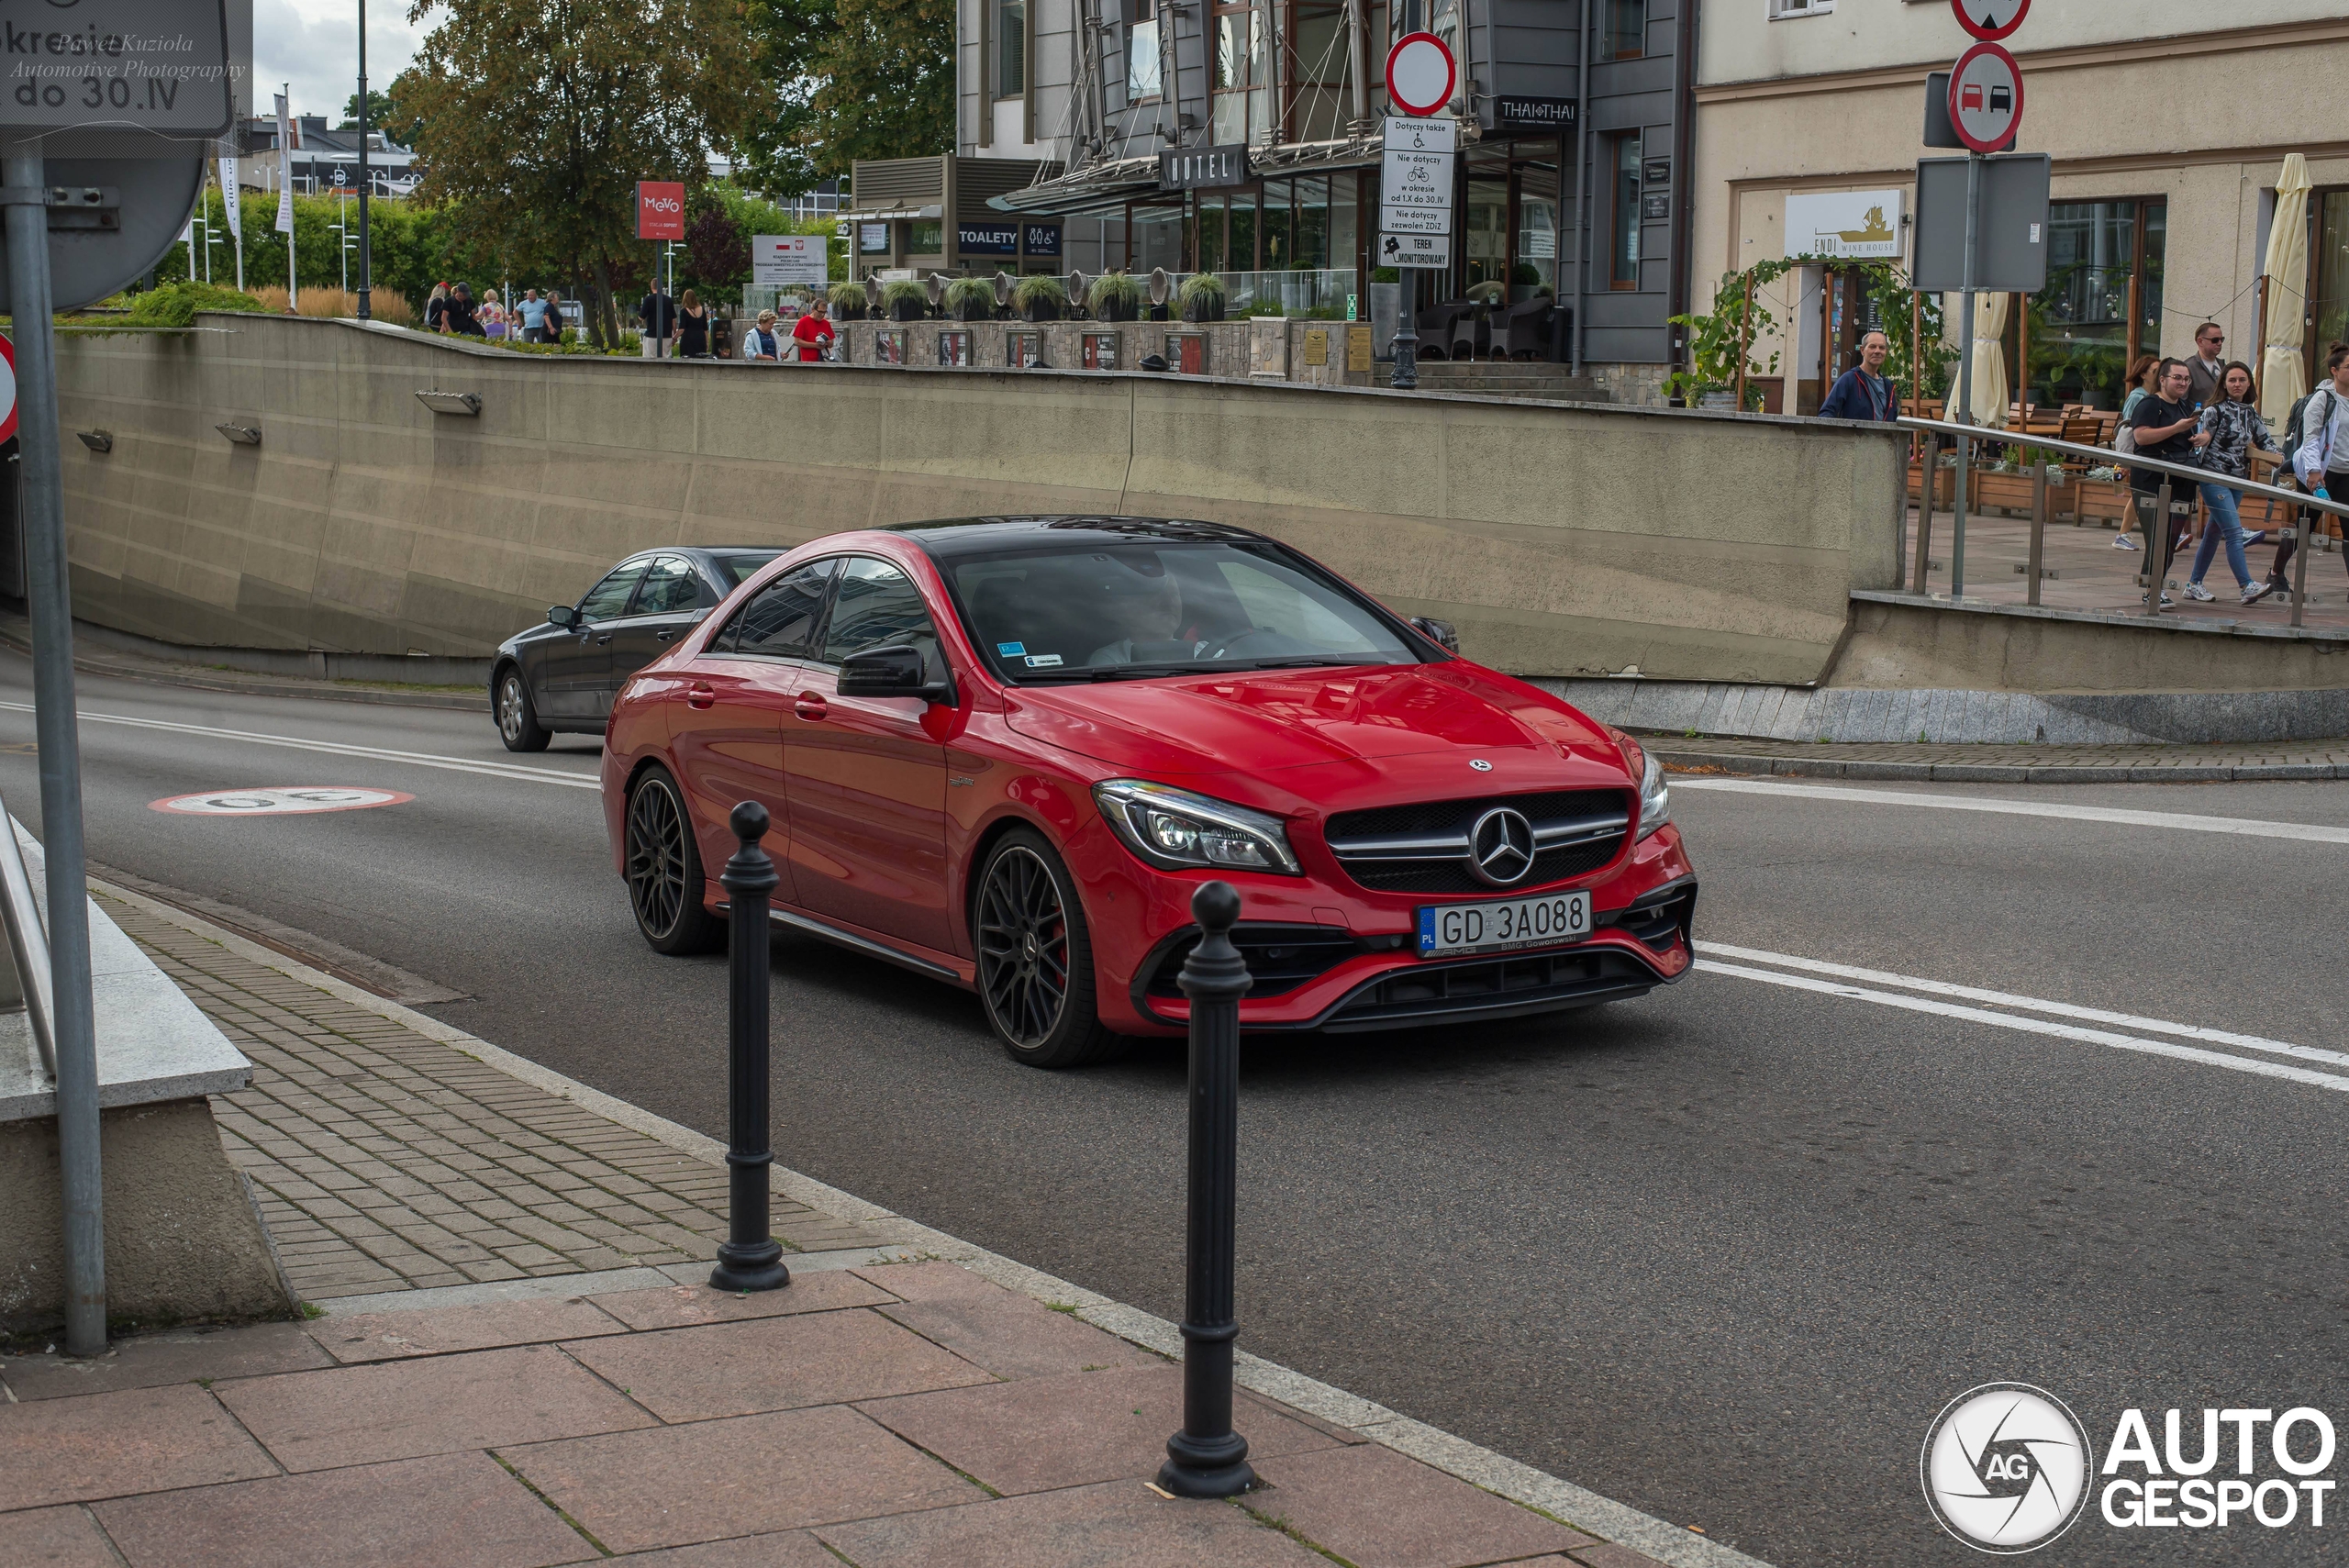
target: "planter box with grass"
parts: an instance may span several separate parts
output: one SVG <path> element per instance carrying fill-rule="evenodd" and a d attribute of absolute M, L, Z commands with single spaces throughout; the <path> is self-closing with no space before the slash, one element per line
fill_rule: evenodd
<path fill-rule="evenodd" d="M 1061 319 L 1067 302 L 1066 293 L 1059 279 L 1046 274 L 1034 274 L 1021 278 L 1012 288 L 1012 304 L 1027 321 L 1033 323 L 1052 322 Z"/>
<path fill-rule="evenodd" d="M 946 312 L 952 318 L 966 323 L 985 321 L 993 318 L 996 307 L 994 286 L 992 281 L 977 278 L 954 279 L 947 285 L 942 302 Z"/>
<path fill-rule="evenodd" d="M 920 284 L 908 280 L 898 280 L 887 284 L 884 288 L 882 302 L 888 319 L 898 322 L 921 320 L 927 313 L 928 302 L 926 292 Z"/>
<path fill-rule="evenodd" d="M 1096 318 L 1104 322 L 1131 321 L 1137 319 L 1141 298 L 1140 283 L 1126 272 L 1113 272 L 1094 280 L 1088 291 L 1087 306 Z"/>

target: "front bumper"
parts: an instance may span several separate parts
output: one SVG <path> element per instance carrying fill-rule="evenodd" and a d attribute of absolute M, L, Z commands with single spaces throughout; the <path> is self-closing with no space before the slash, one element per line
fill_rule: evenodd
<path fill-rule="evenodd" d="M 1232 932 L 1256 984 L 1241 1004 L 1241 1027 L 1251 1032 L 1360 1031 L 1515 1018 L 1626 999 L 1679 980 L 1692 967 L 1697 879 L 1673 842 L 1592 884 L 1596 903 L 1626 900 L 1617 908 L 1598 910 L 1598 930 L 1572 944 L 1551 949 L 1438 960 L 1418 959 L 1406 934 L 1363 929 L 1408 917 L 1406 910 L 1351 911 L 1319 908 L 1320 922 L 1243 920 Z M 1198 940 L 1197 927 L 1186 924 L 1167 930 L 1127 973 L 1118 1027 L 1136 1033 L 1170 1034 L 1186 1028 L 1190 1006 L 1175 983 L 1183 959 Z M 1111 998 L 1105 974 L 1102 1001 Z"/>

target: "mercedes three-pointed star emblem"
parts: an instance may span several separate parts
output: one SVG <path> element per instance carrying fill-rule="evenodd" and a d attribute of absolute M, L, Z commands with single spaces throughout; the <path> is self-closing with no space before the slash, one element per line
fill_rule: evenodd
<path fill-rule="evenodd" d="M 1493 886 L 1511 886 L 1522 881 L 1532 870 L 1535 853 L 1533 830 L 1529 820 L 1520 811 L 1504 806 L 1490 809 L 1477 818 L 1471 832 L 1471 871 L 1480 880 Z"/>

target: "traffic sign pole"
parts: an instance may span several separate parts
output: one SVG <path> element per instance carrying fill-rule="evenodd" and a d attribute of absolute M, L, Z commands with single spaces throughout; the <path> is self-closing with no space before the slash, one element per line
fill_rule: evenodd
<path fill-rule="evenodd" d="M 1959 411 L 1953 423 L 1971 424 L 1976 298 L 1974 291 L 1979 228 L 1980 192 L 1983 154 L 1969 153 L 1965 250 L 1962 265 L 1961 354 L 1959 372 Z M 1972 449 L 1971 437 L 1960 435 L 1957 444 L 1957 465 L 1954 477 L 1952 549 L 1952 604 L 1963 600 L 1965 536 L 1968 497 L 1968 478 Z"/>
<path fill-rule="evenodd" d="M 63 532 L 45 163 L 40 138 L 28 134 L 8 142 L 0 166 L 17 379 L 17 417 L 28 606 L 31 623 L 38 754 L 45 846 L 65 1274 L 66 1351 L 73 1356 L 101 1355 L 107 1346 L 99 1118 L 68 561 Z"/>
<path fill-rule="evenodd" d="M 360 275 L 356 304 L 356 318 L 365 320 L 372 318 L 369 228 L 371 183 L 368 142 L 365 0 L 357 0 L 357 117 L 359 174 L 358 205 L 358 253 Z"/>

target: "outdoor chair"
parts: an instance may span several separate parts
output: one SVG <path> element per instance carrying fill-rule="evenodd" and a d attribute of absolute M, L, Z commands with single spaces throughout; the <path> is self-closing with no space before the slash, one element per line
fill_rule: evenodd
<path fill-rule="evenodd" d="M 1445 359 L 1450 357 L 1453 322 L 1460 314 L 1475 309 L 1473 302 L 1462 299 L 1439 302 L 1419 312 L 1416 325 L 1420 339 L 1419 355 L 1423 358 Z"/>
<path fill-rule="evenodd" d="M 1548 297 L 1536 297 L 1511 306 L 1492 324 L 1489 347 L 1494 358 L 1507 360 L 1518 357 L 1548 358 L 1556 307 Z"/>
<path fill-rule="evenodd" d="M 1473 306 L 1453 318 L 1449 339 L 1449 355 L 1453 360 L 1473 360 L 1490 349 L 1492 337 L 1490 319 L 1483 306 Z"/>

